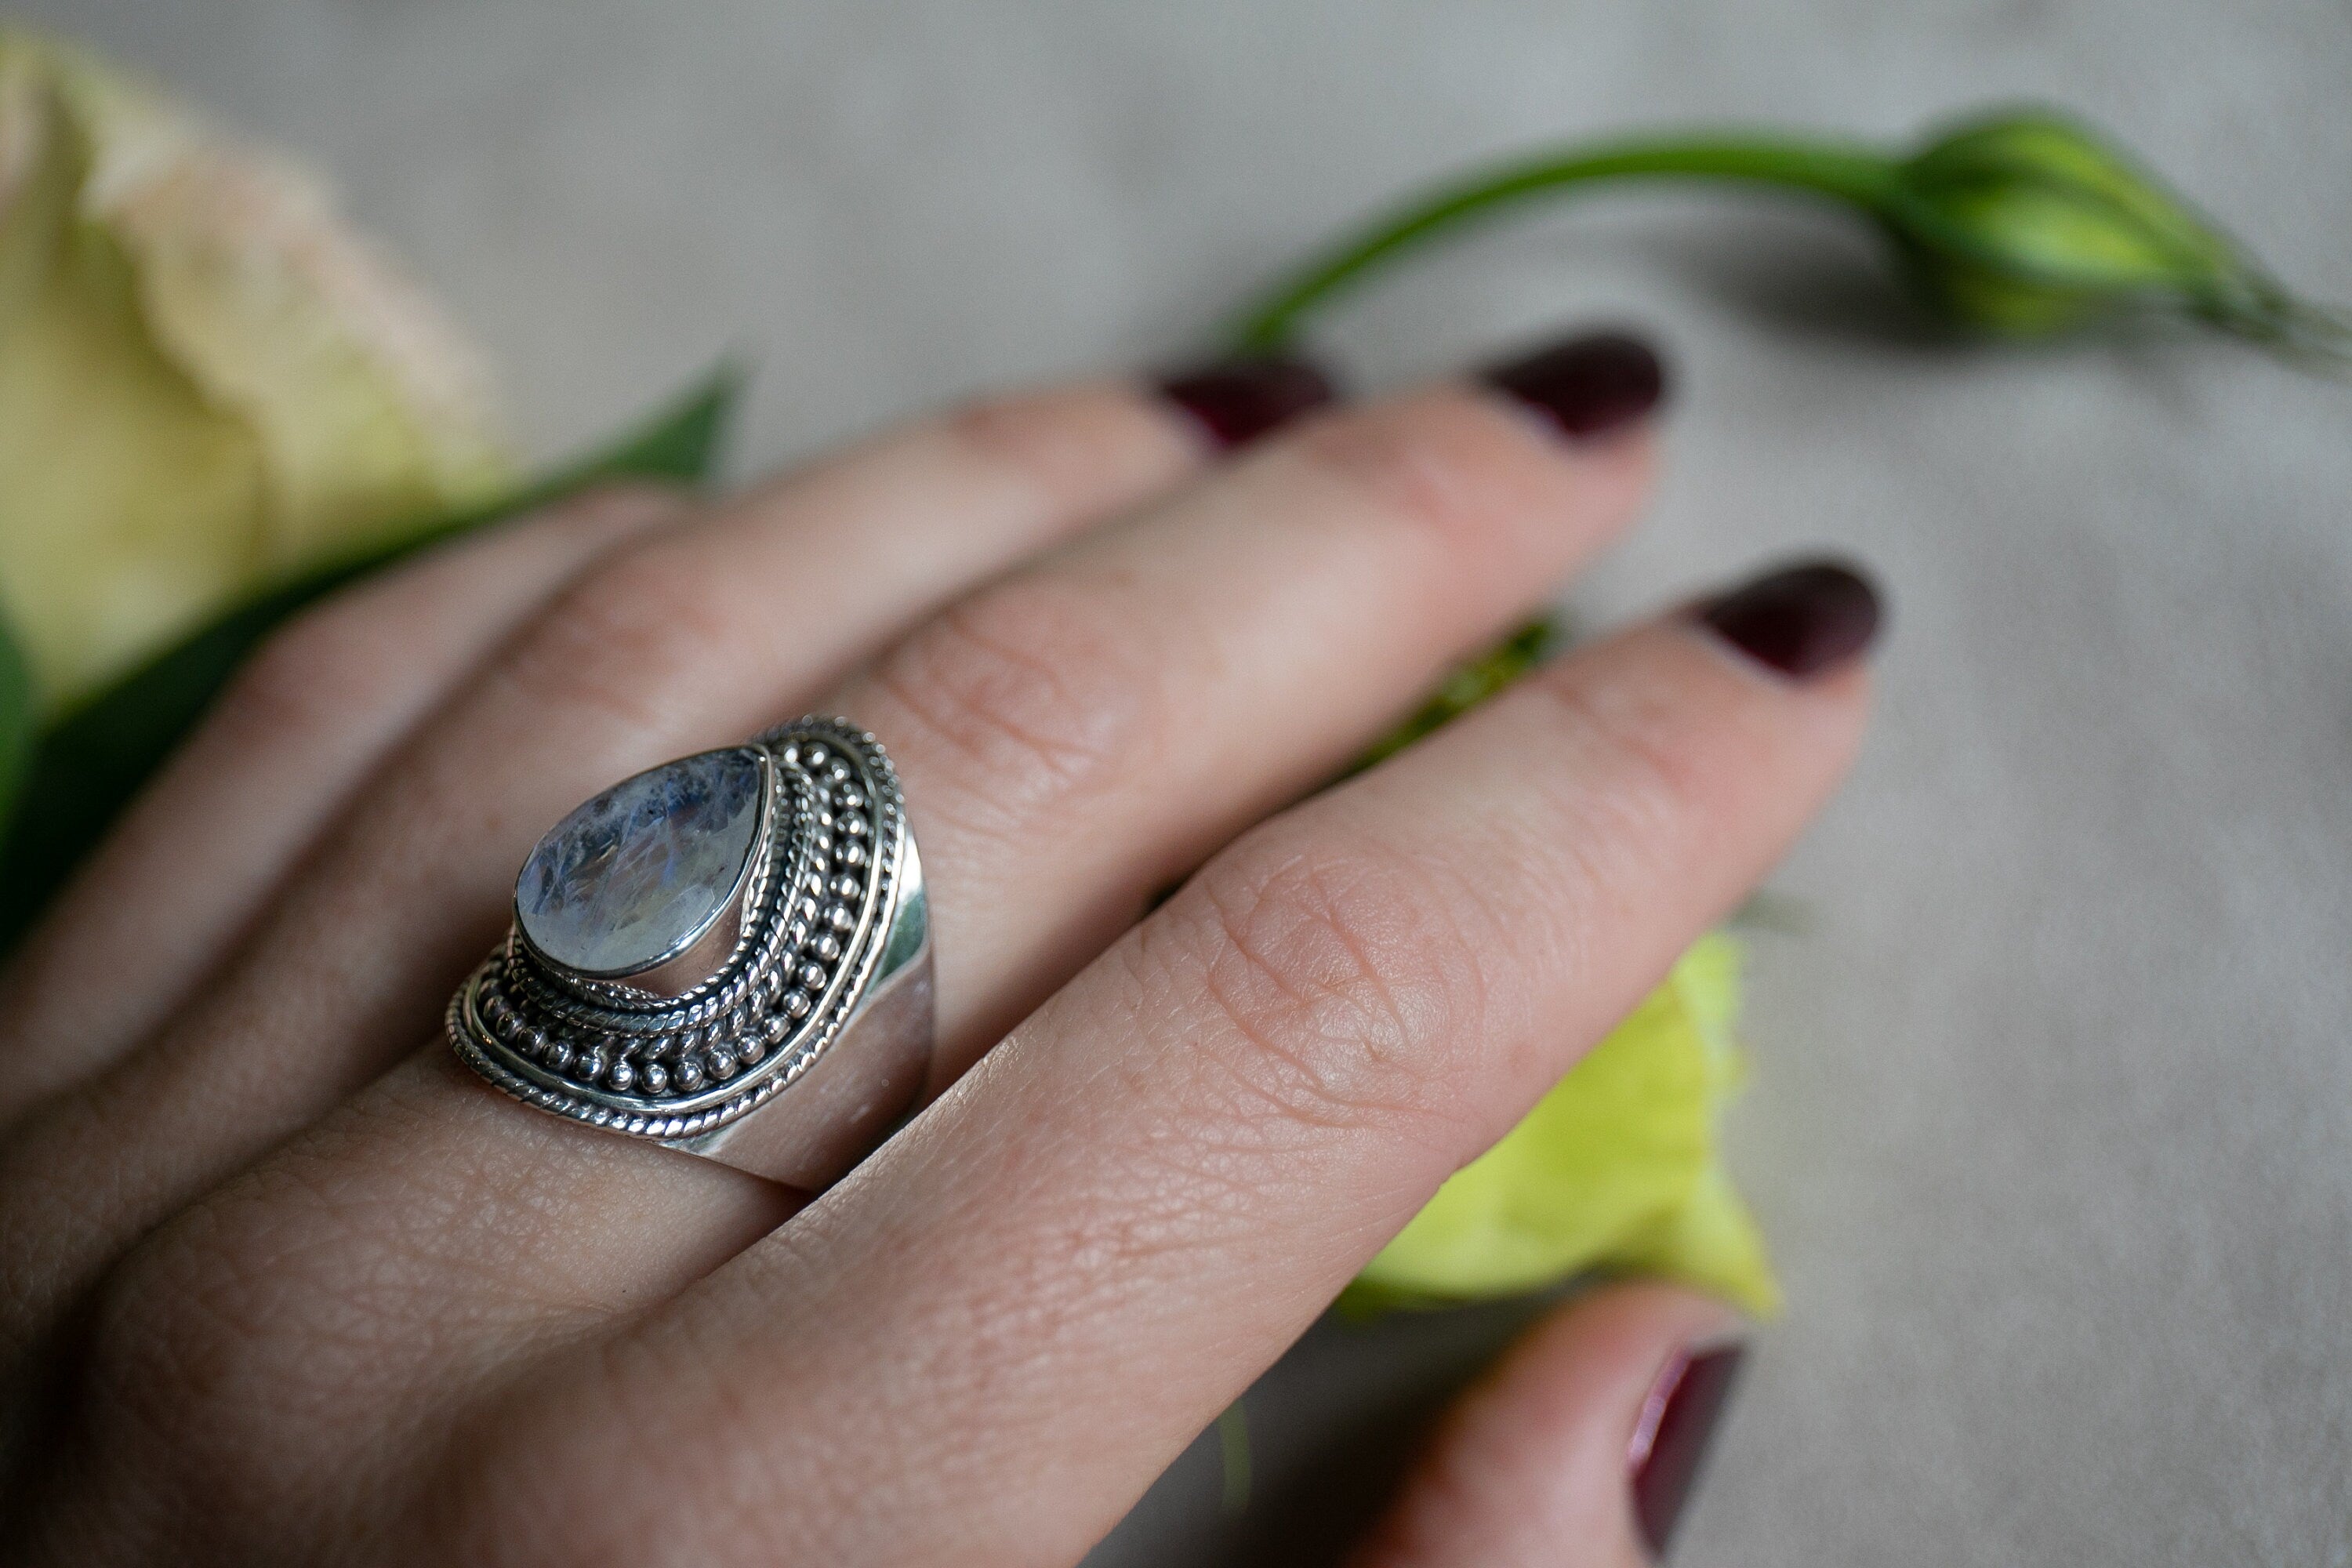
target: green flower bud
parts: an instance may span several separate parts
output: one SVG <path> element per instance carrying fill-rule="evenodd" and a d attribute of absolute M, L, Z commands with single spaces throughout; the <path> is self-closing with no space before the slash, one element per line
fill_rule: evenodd
<path fill-rule="evenodd" d="M 2118 310 L 2150 308 L 2185 312 L 2255 339 L 2292 347 L 2339 346 L 2343 325 L 2297 301 L 2242 247 L 2135 162 L 2075 121 L 2048 110 L 2026 110 L 1975 120 L 1942 134 L 1897 164 L 1892 188 L 1874 208 L 1895 242 L 1906 271 L 1933 309 L 1959 323 L 2012 338 L 2048 337 Z"/>
<path fill-rule="evenodd" d="M 2047 110 L 2012 110 L 1969 121 L 1907 153 L 1844 139 L 1765 132 L 1670 133 L 1535 150 L 1435 185 L 1308 257 L 1238 312 L 1231 331 L 1234 347 L 1262 353 L 1282 347 L 1328 301 L 1431 246 L 1515 209 L 1613 184 L 1668 181 L 1769 189 L 1825 202 L 1874 221 L 1890 238 L 1925 305 L 1948 321 L 2012 338 L 2044 338 L 2126 310 L 2192 316 L 2282 352 L 2337 360 L 2352 355 L 2352 329 L 2341 316 L 2295 298 L 2248 252 L 2127 156 L 2076 122 Z"/>

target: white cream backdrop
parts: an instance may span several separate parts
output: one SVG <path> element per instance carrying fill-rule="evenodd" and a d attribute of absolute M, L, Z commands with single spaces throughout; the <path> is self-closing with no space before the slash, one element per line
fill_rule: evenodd
<path fill-rule="evenodd" d="M 1587 319 L 1643 323 L 1673 351 L 1672 468 L 1653 520 L 1572 597 L 1590 619 L 1625 614 L 1781 551 L 1830 545 L 1873 562 L 1892 591 L 1882 719 L 1855 779 L 1777 879 L 1808 929 L 1756 942 L 1753 1089 L 1737 1114 L 1732 1152 L 1785 1270 L 1789 1314 L 1765 1330 L 1677 1553 L 1687 1565 L 2352 1563 L 2352 390 L 2200 338 L 2005 353 L 1949 349 L 1913 328 L 1850 233 L 1778 207 L 1652 196 L 1511 228 L 1349 309 L 1328 341 L 1362 384 L 1388 384 Z M 619 422 L 726 351 L 759 370 L 736 467 L 756 470 L 969 388 L 1168 355 L 1266 268 L 1367 204 L 1464 159 L 1548 137 L 1667 121 L 1771 119 L 1895 134 L 1986 99 L 2053 97 L 2103 119 L 2314 292 L 2352 299 L 2352 9 L 2339 0 L 2204 5 L 2176 0 L 1829 0 L 875 4 L 870 0 L 42 0 L 14 7 L 163 73 L 238 127 L 303 151 L 489 344 L 531 447 L 550 454 Z M 1486 1352 L 1508 1313 L 1314 1335 L 1254 1397 L 1260 1502 L 1239 1521 L 1218 1518 L 1214 1452 L 1196 1447 L 1097 1556 L 1102 1563 L 1305 1558 L 1291 1503 L 1339 1512 L 1381 1472 L 1392 1419 Z"/>

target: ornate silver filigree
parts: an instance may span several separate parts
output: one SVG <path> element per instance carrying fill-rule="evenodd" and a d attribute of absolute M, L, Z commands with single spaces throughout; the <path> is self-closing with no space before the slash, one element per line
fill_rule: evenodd
<path fill-rule="evenodd" d="M 708 970 L 668 990 L 646 974 L 617 981 L 573 972 L 534 949 L 518 920 L 504 944 L 457 991 L 446 1014 L 456 1055 L 494 1086 L 535 1107 L 608 1130 L 710 1155 L 799 1185 L 822 1186 L 883 1137 L 919 1091 L 931 1045 L 929 942 L 921 875 L 893 766 L 874 737 L 838 720 L 813 716 L 774 729 L 752 742 L 764 759 L 762 823 L 754 859 Z"/>

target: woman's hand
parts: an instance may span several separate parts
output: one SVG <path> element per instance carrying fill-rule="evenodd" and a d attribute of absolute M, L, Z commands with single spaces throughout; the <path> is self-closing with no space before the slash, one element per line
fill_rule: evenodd
<path fill-rule="evenodd" d="M 653 494 L 607 494 L 439 552 L 317 610 L 266 651 L 70 889 L 10 972 L 0 1017 L 0 1376 L 6 1377 L 9 1560 L 43 1563 L 1071 1563 L 1455 1170 L 1497 1137 L 1766 871 L 1836 783 L 1863 725 L 1869 590 L 1831 567 L 1792 574 L 1582 647 L 1405 754 L 1299 805 L 1458 659 L 1509 627 L 1630 521 L 1650 485 L 1656 362 L 1625 339 L 1595 339 L 1391 401 L 1333 412 L 1310 372 L 1272 365 L 1015 397 L 915 426 L 698 512 Z M 449 990 L 503 930 L 516 866 L 551 821 L 614 779 L 814 709 L 872 728 L 897 760 L 931 888 L 940 1031 L 934 1104 L 814 1204 L 728 1167 L 531 1111 L 464 1074 L 436 1027 Z M 1659 1426 L 1660 1377 L 1733 1327 L 1717 1307 L 1642 1285 L 1594 1294 L 1538 1329 L 1463 1406 L 1360 1559 L 1372 1564 L 1626 1563 L 1664 1531 L 1725 1363 L 1702 1359 Z"/>

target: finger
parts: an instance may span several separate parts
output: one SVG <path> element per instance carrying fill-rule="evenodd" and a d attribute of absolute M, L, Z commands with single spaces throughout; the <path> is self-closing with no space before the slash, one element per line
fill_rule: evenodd
<path fill-rule="evenodd" d="M 955 1557 L 1073 1561 L 1453 1173 L 1504 1132 L 1777 858 L 1846 766 L 1860 731 L 1867 679 L 1849 658 L 1876 612 L 1858 579 L 1825 567 L 1736 594 L 1704 620 L 1676 616 L 1571 658 L 1424 744 L 1243 839 L 1046 1006 L 909 1129 L 806 1212 L 593 1357 L 553 1365 L 491 1435 L 496 1459 L 465 1479 L 468 1549 L 494 1558 L 501 1531 L 587 1549 L 545 1477 L 607 1473 L 661 1454 L 665 1484 L 614 1498 L 597 1520 L 596 1549 L 749 1562 L 760 1552 L 844 1563 Z M 1787 678 L 1709 627 L 1811 677 Z"/>
<path fill-rule="evenodd" d="M 1598 1290 L 1555 1312 L 1528 1334 L 1449 1412 L 1386 1514 L 1350 1559 L 1350 1568 L 1636 1568 L 1663 1559 L 1740 1363 L 1737 1317 L 1717 1303 L 1664 1285 L 1629 1284 Z"/>
<path fill-rule="evenodd" d="M 1456 657 L 1517 619 L 1556 576 L 1622 529 L 1647 486 L 1649 443 L 1636 434 L 1575 445 L 1491 393 L 1454 384 L 1329 419 L 1123 527 L 1106 531 L 962 602 L 845 690 L 837 705 L 885 736 L 912 805 L 941 958 L 938 998 L 943 1054 L 967 1061 L 1008 1011 L 1024 1010 L 1133 922 L 1147 900 L 1249 821 L 1334 771 Z M 244 1273 L 247 1247 L 288 1262 L 274 1285 L 349 1303 L 400 1258 L 399 1321 L 414 1350 L 367 1340 L 364 1357 L 299 1343 L 280 1348 L 294 1377 L 366 1386 L 370 1399 L 445 1395 L 448 1381 L 428 1359 L 507 1334 L 529 1342 L 578 1310 L 585 1259 L 612 1309 L 637 1305 L 738 1249 L 782 1217 L 772 1194 L 710 1195 L 738 1176 L 646 1145 L 604 1138 L 484 1093 L 435 1049 L 429 1061 L 405 1066 L 168 1229 L 114 1281 L 114 1292 L 156 1303 L 220 1293 L 191 1272 Z M 481 1224 L 406 1223 L 398 1216 L 443 1215 L 456 1190 L 468 1194 Z M 1606 372 L 1624 358 L 1622 342 L 1583 359 Z"/>
<path fill-rule="evenodd" d="M 938 599 L 1170 486 L 1215 450 L 1193 408 L 1122 382 L 1016 397 L 936 419 L 775 482 L 715 512 L 612 556 L 543 608 L 355 797 L 207 992 L 158 1038 L 95 1080 L 42 1106 L 0 1158 L 0 1268 L 16 1287 L 0 1305 L 0 1367 L 7 1364 L 131 1239 L 362 1084 L 425 1032 L 457 978 L 492 942 L 509 903 L 513 871 L 539 830 L 595 788 L 667 757 L 746 734 L 802 706 Z"/>
<path fill-rule="evenodd" d="M 0 1122 L 126 1049 L 191 994 L 361 778 L 517 624 L 595 555 L 680 513 L 684 499 L 648 486 L 597 490 L 427 553 L 409 564 L 329 598 L 280 629 L 240 671 L 204 721 L 131 806 L 0 976 Z"/>
<path fill-rule="evenodd" d="M 1645 422 L 1664 388 L 1659 361 L 1645 346 L 1618 336 L 1577 339 L 1531 358 L 1549 374 L 1533 381 L 1517 363 L 1479 384 L 1452 383 L 1320 423 L 1160 509 L 952 607 L 831 700 L 884 739 L 900 773 L 925 863 L 940 880 L 932 905 L 939 993 L 934 1088 L 943 1088 L 1215 848 L 1334 773 L 1426 693 L 1444 669 L 1520 622 L 1571 573 L 1623 532 L 1651 491 L 1655 453 Z M 1515 377 L 1520 399 L 1498 398 L 1491 383 Z"/>

